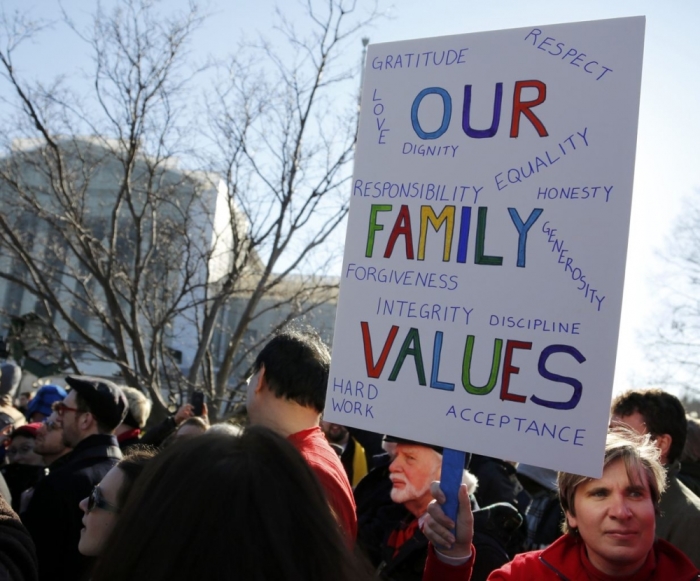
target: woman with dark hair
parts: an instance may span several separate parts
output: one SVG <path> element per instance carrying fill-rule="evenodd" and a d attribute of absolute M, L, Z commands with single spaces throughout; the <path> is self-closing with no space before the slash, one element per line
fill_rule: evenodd
<path fill-rule="evenodd" d="M 325 500 L 324 493 L 311 470 L 297 451 L 287 440 L 266 428 L 253 427 L 239 437 L 214 433 L 187 440 L 165 450 L 150 465 L 136 484 L 110 539 L 109 548 L 99 559 L 92 580 L 167 581 L 193 579 L 263 581 L 359 581 L 369 578 L 350 552 Z"/>
<path fill-rule="evenodd" d="M 120 517 L 121 510 L 124 506 L 134 484 L 146 465 L 155 455 L 155 451 L 144 449 L 132 449 L 123 459 L 106 474 L 100 483 L 94 487 L 91 495 L 80 502 L 80 508 L 84 511 L 83 522 L 78 549 L 84 556 L 95 557 L 101 554 L 105 548 L 113 530 Z"/>

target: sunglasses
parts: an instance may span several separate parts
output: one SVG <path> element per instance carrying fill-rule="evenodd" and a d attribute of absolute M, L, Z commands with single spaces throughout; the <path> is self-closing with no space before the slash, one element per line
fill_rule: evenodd
<path fill-rule="evenodd" d="M 87 513 L 91 512 L 96 508 L 117 514 L 120 512 L 119 507 L 108 502 L 103 498 L 98 485 L 96 485 L 88 498 Z"/>
<path fill-rule="evenodd" d="M 64 413 L 68 411 L 79 412 L 78 408 L 73 408 L 66 405 L 62 402 L 55 402 L 52 406 L 52 410 L 56 412 L 59 417 L 63 417 Z"/>

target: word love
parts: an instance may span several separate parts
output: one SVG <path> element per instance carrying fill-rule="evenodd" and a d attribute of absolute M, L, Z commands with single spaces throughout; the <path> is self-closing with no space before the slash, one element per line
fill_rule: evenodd
<path fill-rule="evenodd" d="M 418 260 L 424 260 L 425 256 L 429 227 L 438 232 L 444 228 L 443 255 L 443 262 L 450 262 L 456 223 L 456 206 L 445 206 L 438 216 L 430 205 L 421 205 L 420 210 L 420 221 L 417 254 Z M 413 232 L 409 205 L 401 205 L 385 247 L 384 258 L 390 258 L 400 237 L 404 237 L 405 257 L 413 261 L 415 255 L 414 251 Z M 516 266 L 526 267 L 526 248 L 528 232 L 542 213 L 543 209 L 535 208 L 524 222 L 515 208 L 508 208 L 508 213 L 518 233 Z M 474 263 L 482 265 L 502 265 L 503 258 L 499 256 L 490 256 L 485 254 L 485 240 L 488 211 L 487 207 L 479 207 L 477 220 Z M 389 204 L 372 204 L 370 214 L 365 257 L 372 258 L 377 233 L 384 230 L 384 225 L 378 222 L 379 213 L 394 211 L 394 206 Z M 462 206 L 460 216 L 459 233 L 457 239 L 457 263 L 466 263 L 467 257 L 472 211 L 470 206 Z"/>
<path fill-rule="evenodd" d="M 520 372 L 520 368 L 513 364 L 513 355 L 515 350 L 531 350 L 532 342 L 509 340 L 505 343 L 505 353 L 502 357 L 504 340 L 495 338 L 488 381 L 482 386 L 475 385 L 471 380 L 475 335 L 468 335 L 466 339 L 463 359 L 459 368 L 462 386 L 470 395 L 483 396 L 492 392 L 498 380 L 499 370 L 501 371 L 500 399 L 520 403 L 526 403 L 527 396 L 510 391 L 511 378 Z M 558 401 L 548 400 L 534 394 L 529 397 L 534 404 L 551 409 L 570 410 L 577 406 L 583 394 L 583 385 L 578 379 L 557 374 L 546 368 L 549 358 L 558 354 L 568 355 L 581 365 L 587 359 L 574 346 L 554 344 L 546 347 L 542 350 L 537 361 L 537 370 L 540 376 L 549 381 L 569 385 L 573 390 L 568 400 Z M 423 386 L 427 385 L 423 352 L 419 329 L 411 327 L 407 332 L 388 377 L 388 381 L 396 381 L 408 356 L 413 359 L 418 383 Z M 367 376 L 376 379 L 381 377 L 400 328 L 393 324 L 375 363 L 369 324 L 362 320 L 361 327 Z M 451 391 L 455 390 L 455 382 L 439 380 L 443 340 L 443 332 L 436 331 L 433 338 L 433 347 L 431 363 L 430 388 Z"/>

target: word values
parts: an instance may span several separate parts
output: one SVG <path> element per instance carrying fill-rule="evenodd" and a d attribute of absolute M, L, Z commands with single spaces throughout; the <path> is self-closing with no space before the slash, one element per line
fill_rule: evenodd
<path fill-rule="evenodd" d="M 482 359 L 473 357 L 476 339 L 473 334 L 466 337 L 462 363 L 449 360 L 442 366 L 443 331 L 436 331 L 433 337 L 432 354 L 427 357 L 430 364 L 430 388 L 454 392 L 456 381 L 440 380 L 441 368 L 447 368 L 446 374 L 449 378 L 455 371 L 459 372 L 463 388 L 470 394 L 483 397 L 493 391 L 498 381 L 498 375 L 501 370 L 500 400 L 526 403 L 527 396 L 512 391 L 511 380 L 521 369 L 513 363 L 514 351 L 519 350 L 532 350 L 532 342 L 511 340 L 494 339 L 489 377 L 485 385 L 475 385 L 472 379 L 472 366 L 475 359 L 482 364 Z M 533 394 L 529 398 L 534 404 L 551 409 L 570 410 L 577 406 L 583 394 L 583 384 L 577 379 L 552 372 L 547 366 L 548 360 L 555 355 L 565 355 L 572 358 L 580 365 L 587 360 L 582 353 L 572 345 L 552 344 L 542 349 L 536 364 L 539 375 L 545 380 L 566 385 L 571 389 L 569 399 L 549 400 Z M 424 353 L 419 329 L 411 327 L 405 336 L 388 377 L 388 381 L 393 382 L 397 380 L 400 372 L 409 357 L 413 359 L 417 381 L 420 386 L 427 386 Z M 386 364 L 400 330 L 399 326 L 392 326 L 377 358 L 375 358 L 368 321 L 361 321 L 361 328 L 367 376 L 374 379 L 380 378 L 384 372 Z"/>

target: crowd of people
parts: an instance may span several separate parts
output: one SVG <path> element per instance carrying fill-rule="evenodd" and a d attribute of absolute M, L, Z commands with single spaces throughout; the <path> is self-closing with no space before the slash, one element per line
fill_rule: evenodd
<path fill-rule="evenodd" d="M 66 387 L 47 385 L 22 400 L 14 400 L 22 370 L 10 361 L 0 368 L 0 427 L 4 440 L 0 473 L 0 579 L 25 580 L 159 581 L 184 579 L 278 581 L 362 580 L 427 581 L 584 580 L 663 581 L 700 579 L 700 422 L 687 416 L 679 399 L 659 389 L 629 391 L 613 400 L 602 478 L 597 479 L 475 455 L 466 458 L 455 521 L 443 512 L 445 497 L 439 485 L 443 454 L 442 448 L 389 435 L 374 434 L 322 421 L 331 353 L 313 332 L 288 328 L 276 335 L 257 355 L 247 386 L 247 425 L 209 422 L 206 406 L 182 405 L 173 416 L 146 429 L 151 404 L 142 391 L 101 378 L 67 376 Z"/>

